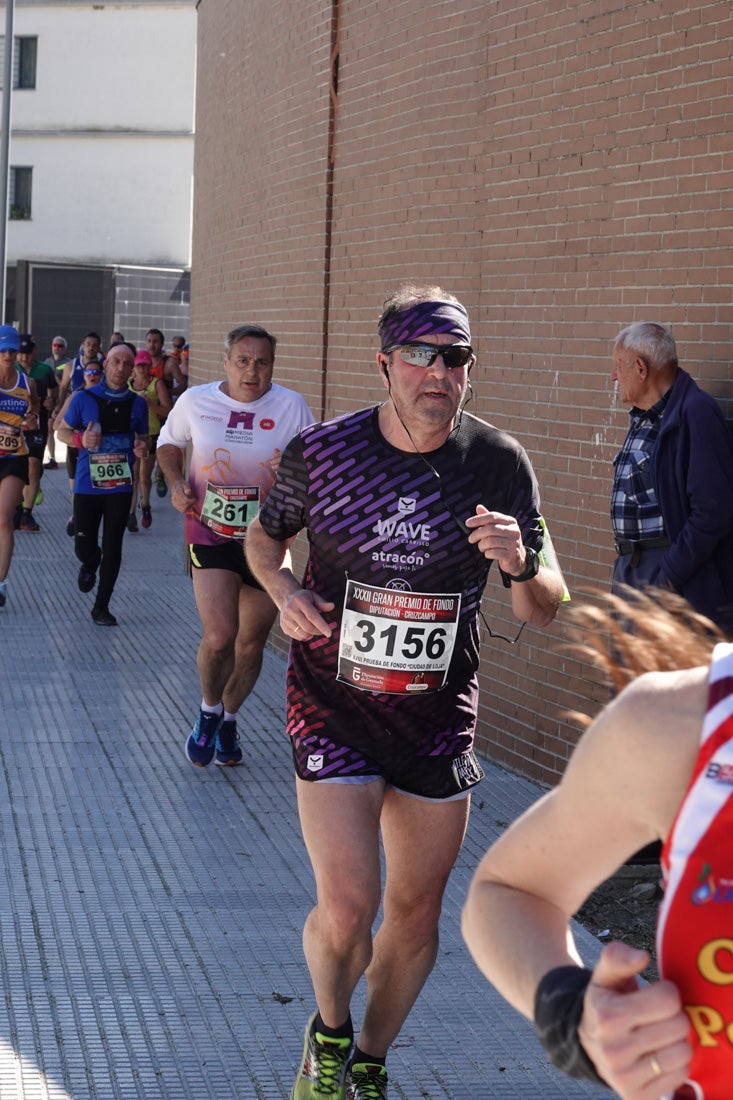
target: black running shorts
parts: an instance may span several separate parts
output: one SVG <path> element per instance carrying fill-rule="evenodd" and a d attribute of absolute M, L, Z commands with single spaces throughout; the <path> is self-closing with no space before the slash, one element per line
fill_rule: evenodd
<path fill-rule="evenodd" d="M 9 476 L 13 476 L 22 480 L 24 484 L 28 484 L 29 467 L 28 456 L 14 456 L 0 461 L 0 479 Z"/>
<path fill-rule="evenodd" d="M 343 783 L 362 783 L 380 777 L 397 790 L 427 800 L 443 801 L 463 797 L 483 778 L 484 772 L 473 750 L 468 750 L 456 756 L 436 755 L 417 756 L 407 753 L 376 752 L 374 758 L 369 758 L 357 750 L 328 738 L 312 733 L 291 738 L 291 747 L 297 775 L 301 780 Z"/>
<path fill-rule="evenodd" d="M 219 569 L 231 571 L 239 575 L 245 584 L 262 591 L 262 587 L 254 577 L 248 567 L 242 542 L 232 539 L 222 543 L 214 545 L 204 544 L 189 544 L 189 556 L 194 569 Z"/>

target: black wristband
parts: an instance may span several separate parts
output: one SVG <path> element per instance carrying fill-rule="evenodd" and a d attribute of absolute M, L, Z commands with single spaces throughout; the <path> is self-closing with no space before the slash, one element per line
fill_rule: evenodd
<path fill-rule="evenodd" d="M 509 588 L 512 582 L 519 583 L 533 579 L 538 574 L 540 565 L 539 556 L 537 552 L 531 547 L 525 547 L 526 553 L 526 559 L 525 568 L 522 573 L 518 575 L 514 575 L 506 573 L 499 567 L 499 569 L 504 587 Z"/>
<path fill-rule="evenodd" d="M 606 1082 L 600 1077 L 581 1044 L 577 1029 L 582 1016 L 585 992 L 592 976 L 591 970 L 570 965 L 555 968 L 546 973 L 537 987 L 534 1004 L 534 1023 L 539 1038 L 553 1065 L 570 1077 L 591 1081 L 608 1087 Z"/>

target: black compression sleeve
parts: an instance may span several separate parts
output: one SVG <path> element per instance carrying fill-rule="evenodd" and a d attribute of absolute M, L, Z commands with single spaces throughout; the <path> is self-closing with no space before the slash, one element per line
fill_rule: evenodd
<path fill-rule="evenodd" d="M 534 1023 L 540 1040 L 554 1065 L 568 1076 L 606 1085 L 582 1047 L 577 1030 L 582 1015 L 585 992 L 593 974 L 590 970 L 574 966 L 563 966 L 552 969 L 544 975 L 537 988 L 534 1006 Z"/>

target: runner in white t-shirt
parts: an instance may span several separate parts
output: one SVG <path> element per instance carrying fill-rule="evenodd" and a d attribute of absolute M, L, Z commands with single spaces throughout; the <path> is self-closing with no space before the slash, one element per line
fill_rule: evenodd
<path fill-rule="evenodd" d="M 202 691 L 201 710 L 186 743 L 186 756 L 196 766 L 240 764 L 242 757 L 236 730 L 236 714 L 256 682 L 261 667 L 263 650 L 277 611 L 273 603 L 249 571 L 244 552 L 245 531 L 272 486 L 282 450 L 293 436 L 314 420 L 302 395 L 272 382 L 276 338 L 258 325 L 239 325 L 225 337 L 224 381 L 191 387 L 181 395 L 161 429 L 156 455 L 170 488 L 173 506 L 184 514 L 195 596 L 203 630 L 197 661 Z M 191 447 L 188 475 L 183 475 L 187 448 Z"/>

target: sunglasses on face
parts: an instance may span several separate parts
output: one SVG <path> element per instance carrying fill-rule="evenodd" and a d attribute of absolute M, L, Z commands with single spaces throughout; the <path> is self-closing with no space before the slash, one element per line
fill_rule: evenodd
<path fill-rule="evenodd" d="M 407 364 L 425 369 L 431 367 L 438 357 L 442 356 L 446 369 L 450 370 L 463 368 L 473 360 L 474 356 L 472 347 L 466 344 L 438 345 L 423 343 L 414 343 L 405 345 L 397 345 L 387 349 L 387 353 L 398 351 L 401 359 Z"/>
<path fill-rule="evenodd" d="M 101 368 L 85 368 L 84 373 L 86 375 L 99 375 L 102 373 Z"/>

